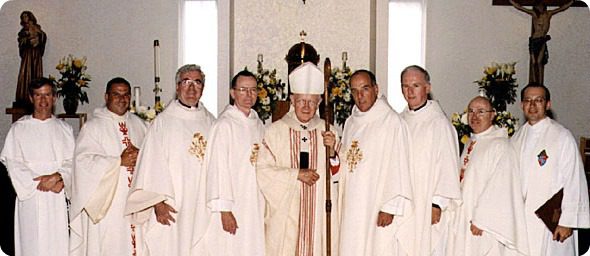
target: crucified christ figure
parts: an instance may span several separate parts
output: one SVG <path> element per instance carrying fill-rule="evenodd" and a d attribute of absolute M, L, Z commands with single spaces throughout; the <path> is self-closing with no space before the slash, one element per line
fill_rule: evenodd
<path fill-rule="evenodd" d="M 546 42 L 552 38 L 547 34 L 550 27 L 550 20 L 552 16 L 569 8 L 575 0 L 571 0 L 565 4 L 553 10 L 548 10 L 547 5 L 543 3 L 543 0 L 534 0 L 532 9 L 528 9 L 517 3 L 513 0 L 508 0 L 515 8 L 532 16 L 532 32 L 529 41 L 530 64 L 529 75 L 529 82 L 537 82 L 543 84 L 544 70 L 544 65 L 548 63 L 548 51 Z"/>

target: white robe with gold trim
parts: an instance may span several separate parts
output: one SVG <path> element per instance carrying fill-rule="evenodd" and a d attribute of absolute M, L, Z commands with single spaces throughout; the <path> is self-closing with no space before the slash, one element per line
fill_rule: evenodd
<path fill-rule="evenodd" d="M 367 112 L 360 112 L 355 106 L 351 115 L 346 122 L 339 155 L 341 163 L 339 187 L 339 222 L 340 226 L 339 251 L 341 256 L 376 255 L 404 255 L 410 253 L 410 249 L 413 245 L 413 236 L 399 236 L 398 232 L 412 211 L 411 199 L 412 195 L 409 161 L 409 134 L 406 122 L 391 108 L 384 97 L 380 97 Z M 395 215 L 393 223 L 385 227 L 377 227 L 377 218 L 380 211 Z"/>
<path fill-rule="evenodd" d="M 66 200 L 66 195 L 70 195 L 72 161 L 75 143 L 71 126 L 53 116 L 45 120 L 40 120 L 28 115 L 13 123 L 7 135 L 3 150 L 0 154 L 0 159 L 6 166 L 12 183 L 17 195 L 15 207 L 15 235 L 15 255 L 33 256 L 37 255 L 58 256 L 68 255 L 68 222 Z M 59 171 L 66 187 L 59 193 L 37 191 L 38 181 L 32 180 L 38 176 L 51 174 Z"/>
<path fill-rule="evenodd" d="M 513 136 L 512 141 L 520 158 L 520 167 L 523 179 L 523 189 L 525 197 L 525 207 L 529 244 L 531 255 L 577 255 L 576 230 L 573 236 L 567 239 L 562 243 L 552 240 L 552 233 L 533 212 L 537 209 L 562 188 L 564 188 L 562 206 L 562 214 L 559 222 L 560 226 L 575 228 L 590 228 L 590 221 L 588 189 L 579 151 L 575 140 L 570 132 L 564 127 L 550 118 L 545 118 L 532 126 L 527 123 Z"/>
<path fill-rule="evenodd" d="M 265 132 L 263 145 L 260 149 L 257 167 L 257 175 L 258 183 L 267 203 L 265 217 L 266 255 L 271 256 L 314 255 L 326 255 L 326 237 L 325 188 L 326 176 L 325 149 L 321 132 L 325 130 L 325 125 L 323 120 L 316 116 L 303 128 L 292 110 L 281 119 L 270 125 Z M 300 143 L 302 136 L 307 136 L 310 140 L 310 158 L 309 165 L 310 169 L 316 169 L 320 177 L 313 186 L 307 185 L 298 180 L 299 165 Z M 337 227 L 334 220 L 336 205 L 332 209 L 332 255 L 337 255 Z M 330 131 L 335 131 L 333 126 Z M 333 196 L 337 191 L 332 191 Z"/>
<path fill-rule="evenodd" d="M 169 104 L 165 110 L 155 118 L 146 135 L 143 145 L 140 150 L 138 164 L 127 202 L 125 214 L 131 215 L 133 224 L 143 224 L 144 250 L 145 255 L 157 256 L 162 255 L 176 255 L 180 256 L 203 255 L 204 251 L 202 240 L 210 216 L 205 205 L 205 175 L 202 167 L 207 144 L 206 140 L 214 118 L 201 103 L 195 108 L 186 108 L 176 100 Z M 169 226 L 163 225 L 157 222 L 153 206 L 163 200 L 178 212 L 172 215 L 176 221 Z"/>
<path fill-rule="evenodd" d="M 415 239 L 415 244 L 411 255 L 430 255 L 434 253 L 438 255 L 444 255 L 449 225 L 449 210 L 461 203 L 461 193 L 459 183 L 459 161 L 458 142 L 456 132 L 449 120 L 445 115 L 438 102 L 429 100 L 423 108 L 413 111 L 407 108 L 400 114 L 407 123 L 411 138 L 410 142 L 411 148 L 410 162 L 411 166 L 414 208 L 415 214 L 412 220 L 414 224 L 413 233 L 399 235 L 413 235 Z M 439 205 L 442 210 L 440 222 L 431 226 L 432 208 L 433 203 Z"/>
<path fill-rule="evenodd" d="M 133 226 L 133 233 L 129 219 L 124 217 L 124 211 L 130 184 L 133 176 L 129 171 L 127 167 L 121 166 L 121 154 L 126 147 L 125 143 L 130 142 L 136 147 L 140 148 L 147 128 L 143 120 L 128 112 L 121 116 L 111 112 L 106 108 L 96 108 L 93 114 L 94 118 L 88 121 L 82 128 L 78 136 L 76 146 L 72 188 L 73 194 L 71 198 L 70 219 L 71 234 L 70 239 L 70 255 L 131 255 L 141 249 L 140 226 Z"/>
<path fill-rule="evenodd" d="M 249 116 L 245 116 L 237 107 L 229 104 L 213 125 L 211 129 L 205 161 L 207 176 L 207 205 L 212 212 L 211 219 L 206 237 L 210 255 L 264 255 L 264 199 L 256 182 L 256 162 L 264 131 L 264 127 L 257 114 L 254 110 L 250 110 Z M 231 234 L 223 230 L 220 211 L 231 211 L 236 220 L 238 228 L 235 234 Z"/>
<path fill-rule="evenodd" d="M 475 140 L 464 174 L 464 178 L 461 183 L 463 203 L 453 214 L 453 220 L 447 254 L 455 256 L 490 255 L 529 255 L 526 234 L 526 226 L 524 216 L 524 200 L 522 194 L 516 153 L 509 141 L 506 130 L 491 126 L 489 129 L 479 134 L 473 135 L 468 144 Z M 470 230 L 471 222 L 484 232 L 481 236 L 474 236 Z M 465 147 L 461 160 L 466 157 L 468 147 Z"/>

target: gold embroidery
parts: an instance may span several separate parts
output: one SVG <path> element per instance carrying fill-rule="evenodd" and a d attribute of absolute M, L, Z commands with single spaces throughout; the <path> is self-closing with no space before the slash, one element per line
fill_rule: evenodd
<path fill-rule="evenodd" d="M 189 153 L 195 156 L 201 161 L 203 161 L 206 149 L 207 143 L 206 139 L 205 138 L 201 133 L 197 132 L 193 136 L 191 145 L 189 149 Z"/>
<path fill-rule="evenodd" d="M 253 144 L 250 157 L 250 161 L 251 165 L 255 167 L 256 165 L 258 154 L 260 147 L 258 143 L 254 143 L 256 144 Z"/>
<path fill-rule="evenodd" d="M 351 145 L 347 152 L 346 157 L 348 167 L 351 173 L 355 169 L 358 163 L 362 160 L 363 156 L 363 155 L 358 145 L 358 141 L 352 141 Z"/>

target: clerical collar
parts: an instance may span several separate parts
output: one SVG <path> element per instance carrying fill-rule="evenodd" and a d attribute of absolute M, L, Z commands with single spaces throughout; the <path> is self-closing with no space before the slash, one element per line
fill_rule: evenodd
<path fill-rule="evenodd" d="M 428 101 L 427 99 L 423 104 L 415 109 L 410 109 L 410 110 L 415 112 L 421 109 L 427 105 Z"/>
<path fill-rule="evenodd" d="M 185 107 L 190 109 L 192 108 L 196 108 L 198 107 L 198 103 L 197 102 L 197 106 L 190 106 L 186 104 L 185 104 L 180 100 L 178 100 L 179 104 Z"/>

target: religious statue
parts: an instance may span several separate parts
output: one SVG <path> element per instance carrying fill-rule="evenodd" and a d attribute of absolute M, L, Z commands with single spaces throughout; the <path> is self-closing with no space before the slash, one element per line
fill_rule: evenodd
<path fill-rule="evenodd" d="M 530 64 L 529 75 L 529 82 L 537 82 L 543 84 L 544 70 L 544 65 L 548 63 L 548 55 L 547 42 L 552 38 L 547 34 L 550 27 L 550 20 L 552 16 L 569 8 L 574 1 L 572 0 L 557 8 L 549 11 L 546 4 L 541 0 L 534 0 L 532 9 L 528 9 L 517 3 L 513 0 L 508 0 L 515 8 L 532 16 L 532 32 L 529 41 Z"/>
<path fill-rule="evenodd" d="M 18 79 L 15 104 L 19 107 L 27 107 L 30 103 L 28 95 L 28 86 L 31 80 L 43 76 L 43 69 L 42 58 L 44 51 L 47 38 L 45 33 L 41 30 L 41 26 L 37 24 L 37 20 L 31 11 L 23 11 L 20 16 L 20 24 L 22 27 L 18 34 L 18 38 L 19 54 L 21 58 L 21 62 Z"/>

